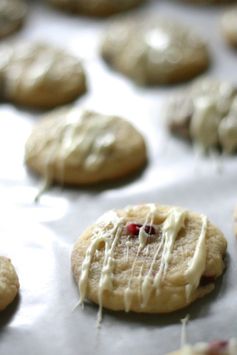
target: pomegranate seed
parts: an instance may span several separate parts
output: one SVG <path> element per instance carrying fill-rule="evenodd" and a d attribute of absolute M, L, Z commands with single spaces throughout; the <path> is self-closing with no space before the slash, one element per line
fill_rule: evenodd
<path fill-rule="evenodd" d="M 140 228 L 144 225 L 135 223 L 131 223 L 127 225 L 127 231 L 130 235 L 137 236 L 139 234 Z M 156 234 L 156 231 L 154 227 L 150 225 L 145 225 L 144 228 L 145 232 L 150 235 L 152 235 Z"/>
<path fill-rule="evenodd" d="M 215 281 L 215 277 L 210 275 L 211 276 L 207 276 L 203 275 L 200 280 L 199 286 L 205 286 L 211 283 L 214 283 Z"/>
<path fill-rule="evenodd" d="M 226 350 L 226 349 L 228 345 L 228 341 L 213 341 L 215 342 L 211 342 L 209 345 L 207 354 L 210 355 L 221 355 L 224 350 Z"/>

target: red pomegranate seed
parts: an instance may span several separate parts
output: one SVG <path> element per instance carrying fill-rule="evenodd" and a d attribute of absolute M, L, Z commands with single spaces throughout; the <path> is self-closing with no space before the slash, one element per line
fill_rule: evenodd
<path fill-rule="evenodd" d="M 215 276 L 207 276 L 203 275 L 200 280 L 199 286 L 206 286 L 211 283 L 214 283 L 215 281 Z"/>
<path fill-rule="evenodd" d="M 135 223 L 131 223 L 127 225 L 127 230 L 128 234 L 135 236 L 137 236 L 139 234 L 140 228 L 144 225 Z M 156 231 L 154 227 L 150 225 L 145 225 L 144 228 L 145 232 L 150 235 L 152 235 L 156 234 Z"/>
<path fill-rule="evenodd" d="M 226 350 L 226 349 L 228 345 L 228 341 L 213 341 L 215 342 L 211 342 L 208 347 L 208 350 L 207 354 L 210 355 L 221 355 L 224 350 Z"/>

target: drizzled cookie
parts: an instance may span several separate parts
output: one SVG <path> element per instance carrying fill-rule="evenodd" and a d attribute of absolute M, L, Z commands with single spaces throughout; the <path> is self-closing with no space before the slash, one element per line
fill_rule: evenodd
<path fill-rule="evenodd" d="M 186 345 L 181 349 L 179 351 L 173 352 L 167 355 L 236 355 L 237 353 L 237 341 L 236 339 L 232 339 L 228 341 L 216 341 L 209 343 L 198 343 L 192 346 L 188 345 Z"/>
<path fill-rule="evenodd" d="M 191 140 L 203 151 L 207 151 L 219 148 L 228 153 L 234 153 L 237 149 L 237 89 L 228 83 L 208 78 L 197 81 L 189 87 L 179 92 L 168 100 L 166 107 L 166 118 L 169 128 L 173 133 L 182 138 Z"/>
<path fill-rule="evenodd" d="M 236 27 L 237 19 L 237 7 L 236 7 L 226 11 L 222 17 L 221 22 L 222 27 L 222 31 L 227 42 L 232 46 L 236 48 L 237 46 L 237 25 Z"/>
<path fill-rule="evenodd" d="M 27 11 L 27 7 L 25 1 L 23 0 L 1 0 L 0 3 L 0 38 L 2 38 L 14 32 L 21 27 L 25 19 Z"/>
<path fill-rule="evenodd" d="M 144 0 L 87 0 L 48 0 L 48 2 L 65 10 L 91 16 L 100 16 L 98 17 L 108 16 L 124 11 L 126 11 L 132 8 L 137 6 L 146 1 Z"/>
<path fill-rule="evenodd" d="M 226 251 L 226 241 L 222 233 L 204 216 L 177 207 L 163 206 L 156 204 L 145 204 L 107 212 L 82 234 L 75 245 L 72 254 L 72 268 L 75 280 L 79 288 L 81 304 L 86 298 L 100 305 L 100 311 L 103 307 L 115 310 L 120 310 L 140 312 L 161 313 L 171 312 L 185 307 L 197 299 L 211 292 L 214 288 L 216 278 L 222 274 L 224 267 L 223 257 Z"/>
<path fill-rule="evenodd" d="M 127 121 L 121 118 L 114 116 L 108 116 L 89 111 L 83 111 L 77 108 L 71 108 L 67 107 L 62 109 L 53 111 L 40 121 L 34 128 L 26 144 L 26 149 L 25 160 L 28 167 L 49 181 L 65 184 L 78 185 L 85 185 L 124 178 L 140 169 L 145 165 L 147 157 L 145 143 L 141 134 Z"/>
<path fill-rule="evenodd" d="M 203 72 L 208 67 L 209 61 L 208 51 L 205 44 L 192 30 L 174 22 L 169 20 L 160 18 L 143 20 L 139 18 L 135 21 L 128 20 L 118 22 L 111 25 L 108 29 L 102 41 L 101 50 L 102 56 L 109 65 L 138 83 L 143 85 L 168 84 L 176 83 L 190 79 Z"/>
<path fill-rule="evenodd" d="M 48 108 L 65 104 L 75 99 L 86 91 L 86 85 L 85 74 L 79 60 L 61 49 L 56 48 L 50 45 L 42 43 L 23 43 L 12 46 L 4 46 L 0 47 L 0 74 L 3 80 L 2 94 L 5 99 L 17 104 L 39 108 Z"/>
<path fill-rule="evenodd" d="M 14 268 L 11 262 L 8 258 L 1 256 L 0 257 L 0 311 L 4 309 L 13 301 L 17 294 L 18 293 L 19 285 L 18 277 Z"/>

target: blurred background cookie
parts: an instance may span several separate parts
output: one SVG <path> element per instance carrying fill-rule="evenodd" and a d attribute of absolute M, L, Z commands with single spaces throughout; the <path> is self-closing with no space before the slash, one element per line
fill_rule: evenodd
<path fill-rule="evenodd" d="M 0 3 L 0 38 L 2 38 L 14 32 L 21 27 L 25 19 L 27 11 L 27 7 L 25 1 L 21 0 L 1 0 Z"/>
<path fill-rule="evenodd" d="M 182 0 L 183 2 L 190 3 L 198 5 L 220 5 L 232 3 L 237 1 L 235 0 Z"/>
<path fill-rule="evenodd" d="M 18 293 L 19 285 L 18 277 L 14 268 L 14 267 L 11 262 L 10 259 L 6 258 L 7 257 L 0 256 L 0 311 L 4 309 L 13 301 L 17 294 Z"/>
<path fill-rule="evenodd" d="M 137 83 L 146 85 L 165 84 L 171 84 L 184 81 L 192 78 L 206 70 L 209 64 L 209 57 L 206 45 L 191 29 L 167 19 L 154 19 L 122 21 L 112 24 L 108 29 L 102 41 L 101 50 L 102 55 L 105 60 L 110 66 L 132 79 Z"/>
<path fill-rule="evenodd" d="M 115 310 L 156 313 L 165 313 L 174 311 L 185 307 L 197 299 L 213 291 L 216 278 L 222 274 L 224 267 L 223 259 L 226 249 L 226 241 L 222 233 L 204 216 L 173 206 L 163 206 L 156 204 L 144 204 L 135 206 L 129 206 L 120 210 L 112 210 L 106 213 L 101 217 L 81 235 L 74 247 L 72 254 L 72 268 L 75 280 L 79 288 L 81 304 L 87 298 L 103 307 Z"/>
<path fill-rule="evenodd" d="M 210 78 L 206 78 L 197 81 L 185 89 L 180 90 L 179 92 L 168 100 L 166 107 L 166 119 L 170 130 L 175 134 L 185 139 L 191 139 L 203 152 L 220 147 L 225 153 L 234 153 L 237 149 L 237 88 L 228 83 Z"/>
<path fill-rule="evenodd" d="M 119 117 L 103 115 L 95 112 L 83 111 L 77 108 L 73 109 L 63 108 L 47 115 L 34 127 L 33 131 L 26 144 L 26 153 L 25 158 L 27 166 L 40 175 L 48 180 L 58 182 L 63 184 L 80 185 L 94 184 L 105 181 L 109 181 L 126 177 L 143 167 L 146 162 L 147 156 L 145 143 L 142 136 L 130 123 Z"/>
<path fill-rule="evenodd" d="M 237 7 L 230 9 L 223 14 L 221 22 L 222 28 L 222 29 L 224 36 L 226 40 L 231 46 L 236 47 L 237 47 Z"/>
<path fill-rule="evenodd" d="M 66 10 L 73 12 L 77 12 L 81 14 L 92 16 L 108 16 L 114 14 L 131 9 L 146 1 L 147 0 L 89 0 L 46 0 L 54 5 Z"/>
<path fill-rule="evenodd" d="M 3 95 L 5 99 L 17 104 L 38 108 L 49 108 L 64 104 L 76 99 L 86 91 L 86 80 L 84 71 L 79 60 L 62 49 L 57 48 L 51 45 L 43 43 L 23 43 L 18 45 L 0 47 L 0 72 L 3 78 Z"/>

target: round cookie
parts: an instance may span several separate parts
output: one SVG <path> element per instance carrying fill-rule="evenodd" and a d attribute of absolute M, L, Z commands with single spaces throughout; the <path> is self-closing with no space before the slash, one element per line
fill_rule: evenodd
<path fill-rule="evenodd" d="M 224 267 L 223 257 L 226 251 L 226 241 L 222 233 L 204 216 L 177 207 L 163 206 L 156 204 L 145 204 L 138 206 L 130 206 L 124 209 L 108 211 L 83 233 L 75 244 L 72 254 L 72 268 L 75 280 L 79 288 L 81 303 L 87 298 L 103 307 L 114 310 L 119 310 L 154 313 L 165 313 L 174 311 L 185 307 L 197 299 L 213 291 L 216 278 L 222 274 Z"/>
<path fill-rule="evenodd" d="M 64 184 L 77 185 L 85 185 L 124 178 L 140 169 L 145 165 L 147 158 L 145 142 L 141 134 L 128 122 L 119 117 L 103 115 L 95 112 L 83 111 L 77 108 L 72 109 L 68 108 L 64 108 L 60 110 L 56 110 L 49 114 L 44 118 L 34 127 L 33 131 L 26 144 L 26 152 L 25 157 L 26 163 L 31 169 L 49 180 Z"/>
<path fill-rule="evenodd" d="M 233 338 L 234 339 L 232 339 L 228 341 L 216 341 L 209 343 L 198 343 L 192 346 L 188 345 L 186 345 L 181 349 L 179 351 L 173 352 L 167 355 L 221 355 L 236 355 L 237 353 L 237 340 Z"/>
<path fill-rule="evenodd" d="M 1 0 L 0 3 L 0 38 L 2 38 L 14 32 L 19 29 L 22 25 L 25 19 L 27 11 L 27 7 L 25 2 L 22 0 Z"/>
<path fill-rule="evenodd" d="M 22 43 L 12 47 L 8 46 L 4 46 L 0 47 L 0 72 L 3 78 L 4 83 L 3 88 L 3 95 L 5 99 L 21 105 L 44 109 L 53 107 L 70 102 L 75 99 L 86 91 L 86 81 L 84 72 L 79 60 L 61 49 L 56 48 L 50 45 L 42 43 Z"/>
<path fill-rule="evenodd" d="M 220 148 L 225 152 L 230 154 L 236 152 L 237 148 L 237 89 L 229 83 L 209 78 L 205 78 L 195 82 L 189 87 L 180 91 L 168 100 L 165 111 L 166 120 L 170 130 L 175 134 L 185 139 L 190 139 L 204 152 L 214 149 Z"/>
<path fill-rule="evenodd" d="M 87 0 L 48 0 L 48 2 L 65 10 L 91 16 L 109 16 L 120 12 L 125 11 L 137 6 L 146 0 Z"/>
<path fill-rule="evenodd" d="M 101 53 L 104 60 L 116 70 L 127 76 L 139 84 L 145 85 L 170 84 L 185 81 L 192 78 L 206 70 L 209 64 L 209 57 L 207 48 L 203 41 L 190 29 L 182 25 L 166 19 L 159 18 L 157 19 L 152 19 L 132 21 L 130 20 L 122 21 L 112 24 L 108 29 L 102 41 L 101 48 Z"/>
<path fill-rule="evenodd" d="M 190 3 L 198 5 L 220 5 L 232 3 L 236 1 L 237 0 L 183 0 L 183 2 Z"/>
<path fill-rule="evenodd" d="M 0 256 L 0 311 L 4 309 L 13 301 L 17 294 L 18 293 L 19 285 L 18 277 L 14 268 L 10 260 L 11 259 L 5 258 L 7 257 Z"/>
<path fill-rule="evenodd" d="M 226 11 L 222 17 L 221 23 L 222 27 L 222 31 L 225 38 L 228 43 L 232 46 L 236 48 L 237 46 L 237 24 L 236 26 L 237 20 L 237 7 L 235 7 L 230 10 Z"/>

